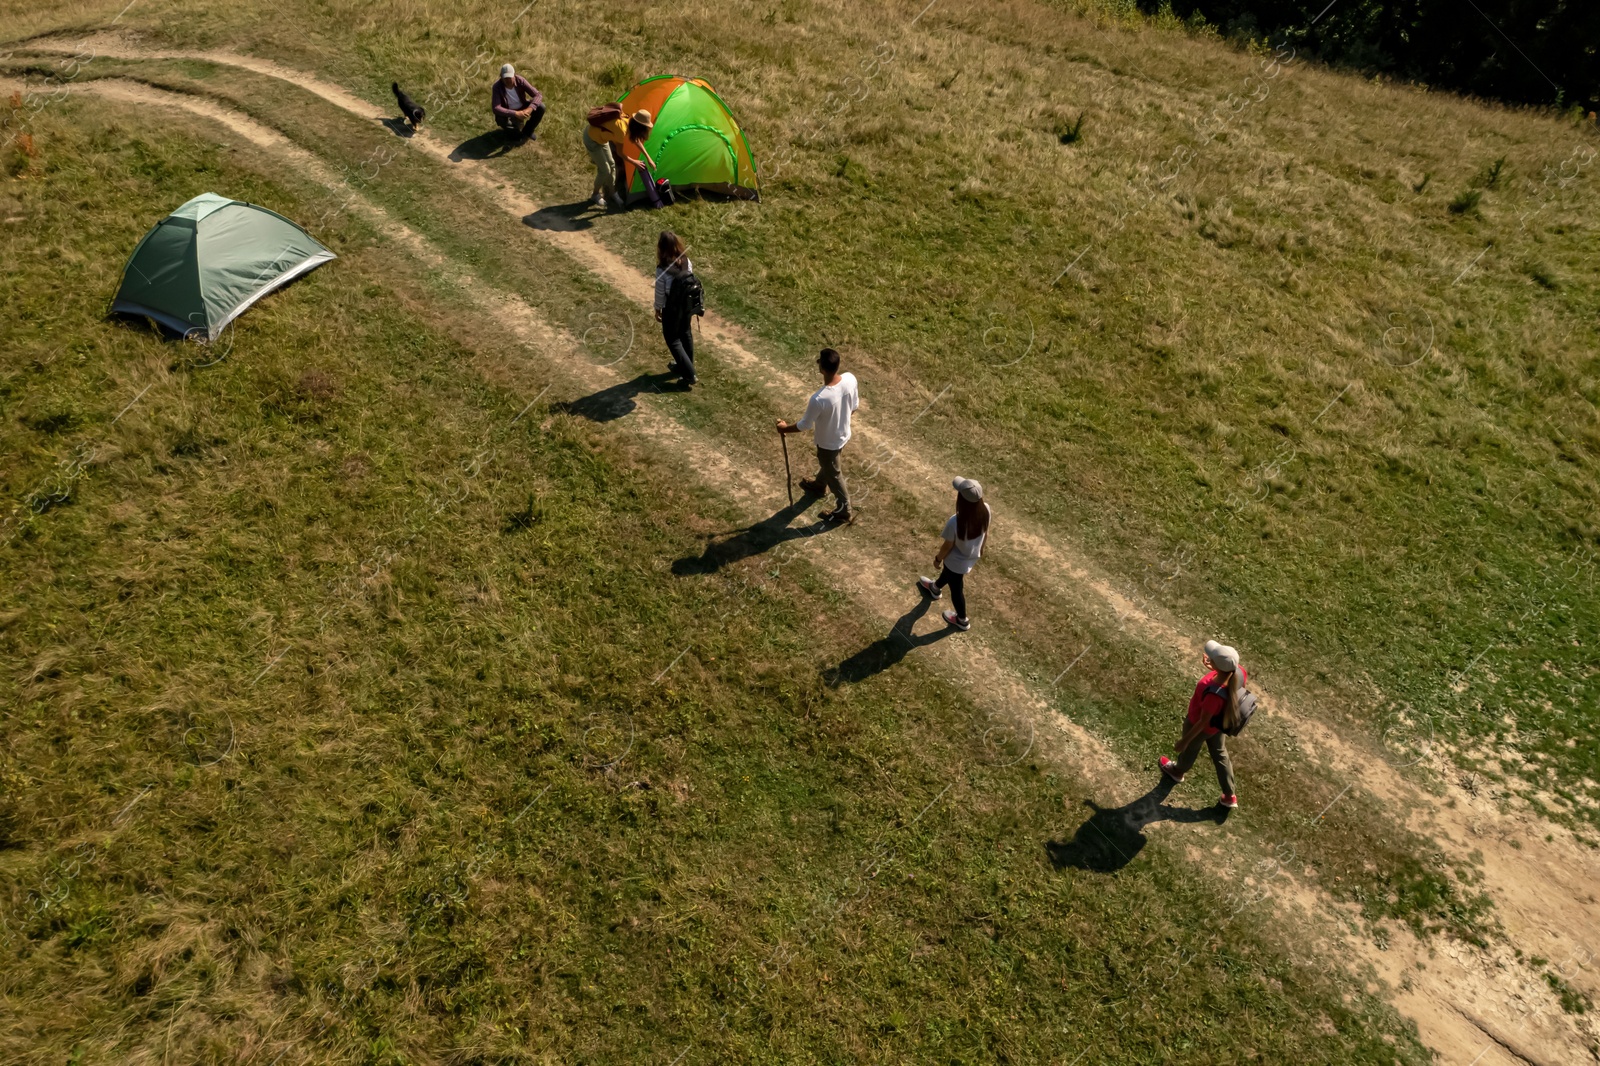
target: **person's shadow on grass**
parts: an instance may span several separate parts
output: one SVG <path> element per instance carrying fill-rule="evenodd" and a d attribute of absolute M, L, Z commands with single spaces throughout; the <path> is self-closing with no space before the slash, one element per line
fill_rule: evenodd
<path fill-rule="evenodd" d="M 630 413 L 637 408 L 636 395 L 646 391 L 662 392 L 662 387 L 677 380 L 674 375 L 667 373 L 646 373 L 578 399 L 553 405 L 552 410 L 600 423 L 616 420 Z"/>
<path fill-rule="evenodd" d="M 509 153 L 513 148 L 525 143 L 522 137 L 496 127 L 462 142 L 451 151 L 449 158 L 452 162 L 460 162 L 464 160 L 482 160 L 494 158 Z"/>
<path fill-rule="evenodd" d="M 1046 841 L 1045 847 L 1054 868 L 1058 870 L 1073 868 L 1102 873 L 1116 872 L 1129 864 L 1149 840 L 1142 832 L 1147 825 L 1164 821 L 1187 823 L 1210 822 L 1221 825 L 1230 812 L 1219 805 L 1204 809 L 1169 806 L 1164 801 L 1176 784 L 1162 774 L 1162 780 L 1149 792 L 1128 804 L 1115 808 L 1101 808 L 1090 799 L 1084 802 L 1094 813 L 1078 829 L 1070 841 Z"/>
<path fill-rule="evenodd" d="M 888 634 L 848 658 L 835 667 L 825 668 L 822 672 L 824 681 L 831 687 L 859 683 L 898 664 L 914 649 L 931 645 L 952 635 L 958 631 L 948 626 L 917 637 L 913 631 L 917 622 L 926 615 L 933 601 L 922 594 L 917 605 L 895 622 Z"/>
<path fill-rule="evenodd" d="M 767 518 L 743 528 L 709 538 L 705 548 L 699 556 L 687 556 L 674 561 L 671 568 L 676 576 L 696 576 L 712 574 L 731 564 L 766 552 L 784 542 L 816 535 L 826 528 L 818 525 L 791 527 L 790 523 L 815 500 L 811 497 L 803 496 Z"/>
<path fill-rule="evenodd" d="M 524 217 L 522 221 L 526 226 L 541 231 L 572 232 L 593 228 L 592 213 L 605 213 L 605 208 L 594 208 L 592 201 L 585 200 L 568 204 L 547 206 Z"/>

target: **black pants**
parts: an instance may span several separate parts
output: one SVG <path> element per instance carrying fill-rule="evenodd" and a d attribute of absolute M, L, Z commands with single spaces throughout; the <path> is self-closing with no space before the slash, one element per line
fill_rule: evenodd
<path fill-rule="evenodd" d="M 685 384 L 692 385 L 696 383 L 696 375 L 694 363 L 694 345 L 691 322 L 682 327 L 680 332 L 668 332 L 664 327 L 664 338 L 681 379 Z"/>
<path fill-rule="evenodd" d="M 946 565 L 935 584 L 940 588 L 949 587 L 951 594 L 952 603 L 956 616 L 963 619 L 967 618 L 966 611 L 966 603 L 964 593 L 964 575 L 952 572 Z"/>
<path fill-rule="evenodd" d="M 520 132 L 523 137 L 529 137 L 533 135 L 537 127 L 546 113 L 546 108 L 543 104 L 534 106 L 525 123 L 515 115 L 505 115 L 495 112 L 496 121 L 500 128 L 512 132 Z"/>

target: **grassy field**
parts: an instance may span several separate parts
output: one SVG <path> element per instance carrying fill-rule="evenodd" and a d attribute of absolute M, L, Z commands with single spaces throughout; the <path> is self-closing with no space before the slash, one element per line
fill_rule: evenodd
<path fill-rule="evenodd" d="M 586 187 L 582 153 L 566 151 L 583 105 L 669 67 L 700 73 L 726 92 L 767 170 L 768 203 L 742 210 L 695 204 L 675 215 L 720 303 L 802 371 L 823 333 L 852 352 L 881 417 L 905 426 L 949 384 L 955 387 L 908 431 L 933 455 L 958 466 L 981 454 L 987 478 L 1130 578 L 1184 559 L 1183 578 L 1164 583 L 1171 609 L 1215 622 L 1294 688 L 1381 733 L 1401 706 L 1469 752 L 1504 756 L 1480 771 L 1523 770 L 1556 814 L 1592 822 L 1600 810 L 1600 755 L 1584 712 L 1592 709 L 1595 396 L 1594 129 L 1551 118 L 1369 84 L 1267 50 L 1237 51 L 1183 34 L 1070 17 L 1037 5 L 882 14 L 872 7 L 787 2 L 740 20 L 713 6 L 534 9 L 516 23 L 464 9 L 416 21 L 356 5 L 321 5 L 281 22 L 276 9 L 141 6 L 142 23 L 175 44 L 230 44 L 312 68 L 376 101 L 396 76 L 464 139 L 481 127 L 481 84 L 501 54 L 518 59 L 553 100 L 542 147 L 499 168 L 547 202 L 577 201 Z M 637 215 L 596 225 L 600 239 L 636 260 L 659 220 Z M 1078 141 L 1060 136 L 1082 114 Z"/>
<path fill-rule="evenodd" d="M 5 493 L 6 801 L 9 1054 L 110 1061 L 180 1058 L 409 1061 L 937 1060 L 942 1061 L 1425 1061 L 1413 1034 L 1361 979 L 1330 968 L 1239 898 L 1279 863 L 1375 922 L 1481 940 L 1495 927 L 1472 862 L 1370 808 L 1318 814 L 1345 793 L 1267 722 L 1239 747 L 1251 820 L 1146 843 L 1080 806 L 1113 799 L 1038 758 L 997 757 L 981 694 L 904 654 L 810 563 L 707 562 L 706 538 L 743 520 L 679 458 L 619 433 L 601 405 L 578 402 L 521 342 L 290 167 L 150 114 L 69 100 L 26 118 L 31 141 L 7 146 L 6 249 L 27 275 L 5 295 Z M 670 62 L 713 81 L 745 122 L 769 183 L 759 207 L 692 204 L 673 214 L 718 305 L 797 375 L 823 338 L 845 349 L 863 380 L 870 422 L 896 425 L 930 463 L 972 474 L 1162 607 L 1231 636 L 1275 689 L 1378 743 L 1402 719 L 1456 743 L 1460 763 L 1582 828 L 1594 820 L 1592 525 L 1594 310 L 1592 130 L 1332 75 L 1273 53 L 1034 6 L 894 12 L 787 2 L 739 21 L 709 7 L 510 12 L 219 8 L 140 4 L 124 20 L 158 43 L 254 50 L 381 100 L 398 76 L 452 141 L 476 135 L 489 64 L 513 58 L 555 103 L 538 145 L 485 165 L 546 203 L 570 203 L 589 187 L 575 142 L 579 109 Z M 356 188 L 492 287 L 524 294 L 573 334 L 617 318 L 606 286 L 456 188 L 434 163 L 386 151 L 394 138 L 271 80 L 203 63 L 93 59 L 72 80 L 122 76 L 229 101 L 338 166 L 385 158 Z M 211 187 L 304 218 L 343 258 L 250 313 L 222 359 L 100 321 L 127 247 L 172 204 Z M 1041 590 L 1002 546 L 985 565 L 983 610 L 1007 669 L 1043 684 L 1088 643 L 1102 649 L 1049 692 L 1132 768 L 1164 746 L 1187 683 L 1130 635 Z M 701 392 L 671 398 L 671 418 L 747 463 L 762 460 L 741 426 L 791 414 L 711 356 Z M 927 539 L 926 515 L 892 489 L 875 495 L 858 534 Z M 597 219 L 592 235 L 644 268 L 659 217 Z M 105 25 L 114 10 L 13 18 L 16 32 Z M 13 71 L 62 77 L 48 60 L 12 61 Z"/>
<path fill-rule="evenodd" d="M 345 215 L 328 234 L 342 259 L 255 310 L 220 363 L 200 368 L 146 332 L 102 323 L 99 298 L 72 297 L 167 204 L 199 183 L 261 202 L 325 206 L 206 142 L 127 127 L 70 103 L 39 119 L 40 169 L 7 191 L 12 254 L 30 270 L 7 304 L 6 448 L 40 470 L 79 440 L 97 443 L 68 500 L 28 518 L 8 545 L 7 677 L 7 1059 L 347 1061 L 670 1061 L 690 1047 L 698 1059 L 1066 1061 L 1092 1044 L 1098 1061 L 1146 1062 L 1178 1051 L 1205 1061 L 1422 1061 L 1386 1007 L 1273 944 L 1250 913 L 1218 921 L 1218 887 L 1161 849 L 1113 879 L 1042 862 L 1036 827 L 1077 824 L 1051 775 L 990 758 L 961 694 L 914 667 L 835 689 L 819 677 L 806 621 L 837 603 L 802 573 L 777 584 L 752 566 L 747 587 L 663 580 L 657 561 L 695 553 L 694 521 L 720 507 L 588 421 L 525 405 L 544 386 L 496 387 L 478 364 L 505 352 L 453 340 L 465 312 Z M 872 639 L 847 620 L 826 636 L 828 655 Z M 120 421 L 116 415 L 140 380 L 152 390 Z M 673 662 L 687 630 L 695 652 Z"/>

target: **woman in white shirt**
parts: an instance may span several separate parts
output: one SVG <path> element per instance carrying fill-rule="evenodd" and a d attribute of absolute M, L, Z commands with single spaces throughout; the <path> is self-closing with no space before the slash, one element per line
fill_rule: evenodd
<path fill-rule="evenodd" d="M 957 491 L 956 512 L 946 523 L 941 533 L 942 543 L 934 561 L 942 570 L 937 582 L 920 576 L 917 585 L 933 600 L 941 599 L 946 585 L 950 588 L 954 610 L 945 610 L 942 616 L 948 625 L 963 631 L 969 629 L 964 590 L 964 579 L 979 559 L 990 524 L 990 510 L 983 497 L 983 487 L 975 480 L 957 477 L 951 485 Z"/>

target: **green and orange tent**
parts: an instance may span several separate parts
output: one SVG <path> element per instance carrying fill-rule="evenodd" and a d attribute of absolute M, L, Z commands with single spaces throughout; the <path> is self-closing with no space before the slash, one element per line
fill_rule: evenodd
<path fill-rule="evenodd" d="M 654 117 L 654 128 L 644 147 L 657 164 L 655 177 L 668 179 L 675 190 L 706 192 L 740 199 L 759 200 L 759 178 L 747 138 L 726 104 L 706 81 L 673 75 L 661 75 L 641 81 L 619 100 L 625 117 L 643 108 Z M 622 184 L 630 203 L 646 199 L 644 175 L 632 159 L 626 159 Z"/>

